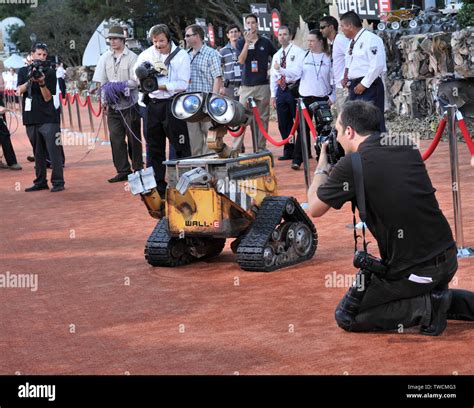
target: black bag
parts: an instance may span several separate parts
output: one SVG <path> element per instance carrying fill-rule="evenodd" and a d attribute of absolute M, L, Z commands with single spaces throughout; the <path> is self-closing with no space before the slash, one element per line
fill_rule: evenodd
<path fill-rule="evenodd" d="M 299 93 L 300 79 L 295 82 L 287 84 L 287 87 L 291 93 L 294 98 L 298 98 L 300 96 Z"/>

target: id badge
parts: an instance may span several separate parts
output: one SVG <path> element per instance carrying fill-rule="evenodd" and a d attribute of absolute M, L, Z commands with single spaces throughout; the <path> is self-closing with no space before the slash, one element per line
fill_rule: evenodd
<path fill-rule="evenodd" d="M 234 75 L 235 77 L 239 77 L 240 79 L 241 75 L 241 70 L 240 65 L 234 65 Z"/>
<path fill-rule="evenodd" d="M 253 73 L 257 73 L 258 71 L 258 61 L 251 61 L 251 72 Z"/>
<path fill-rule="evenodd" d="M 25 112 L 29 112 L 31 111 L 32 103 L 32 99 L 27 97 L 25 100 L 25 109 L 24 107 Z"/>

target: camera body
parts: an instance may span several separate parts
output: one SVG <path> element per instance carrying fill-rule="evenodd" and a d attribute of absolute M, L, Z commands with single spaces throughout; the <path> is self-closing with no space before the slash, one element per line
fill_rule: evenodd
<path fill-rule="evenodd" d="M 50 61 L 37 60 L 33 60 L 31 64 L 28 67 L 27 74 L 27 78 L 30 79 L 38 79 L 45 75 L 49 70 L 50 69 L 54 67 L 54 64 Z"/>
<path fill-rule="evenodd" d="M 365 251 L 356 251 L 354 257 L 353 264 L 356 268 L 373 273 L 377 274 L 382 275 L 386 273 L 388 268 L 383 262 L 382 260 L 371 255 Z"/>
<path fill-rule="evenodd" d="M 140 84 L 140 91 L 145 94 L 148 94 L 158 90 L 158 77 L 167 76 L 167 68 L 163 63 L 159 62 L 153 65 L 153 64 L 145 60 L 141 65 L 137 67 L 135 72 Z"/>
<path fill-rule="evenodd" d="M 335 165 L 339 159 L 345 155 L 344 149 L 337 141 L 337 130 L 331 126 L 333 120 L 333 116 L 329 105 L 326 101 L 313 102 L 309 107 L 315 116 L 317 136 L 315 144 L 317 161 L 319 161 L 322 145 L 326 142 L 328 142 L 327 150 L 328 160 L 331 165 Z"/>

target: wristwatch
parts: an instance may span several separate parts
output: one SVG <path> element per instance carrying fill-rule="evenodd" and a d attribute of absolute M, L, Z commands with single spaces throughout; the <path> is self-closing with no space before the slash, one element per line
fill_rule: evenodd
<path fill-rule="evenodd" d="M 324 175 L 329 176 L 329 172 L 327 170 L 323 169 L 316 169 L 316 171 L 314 173 L 315 176 L 319 174 L 326 174 Z"/>

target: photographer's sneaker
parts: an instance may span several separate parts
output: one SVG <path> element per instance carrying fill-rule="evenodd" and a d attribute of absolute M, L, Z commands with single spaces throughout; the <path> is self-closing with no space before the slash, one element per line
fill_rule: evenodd
<path fill-rule="evenodd" d="M 17 163 L 14 164 L 10 166 L 9 167 L 10 170 L 22 170 L 22 166 Z"/>

